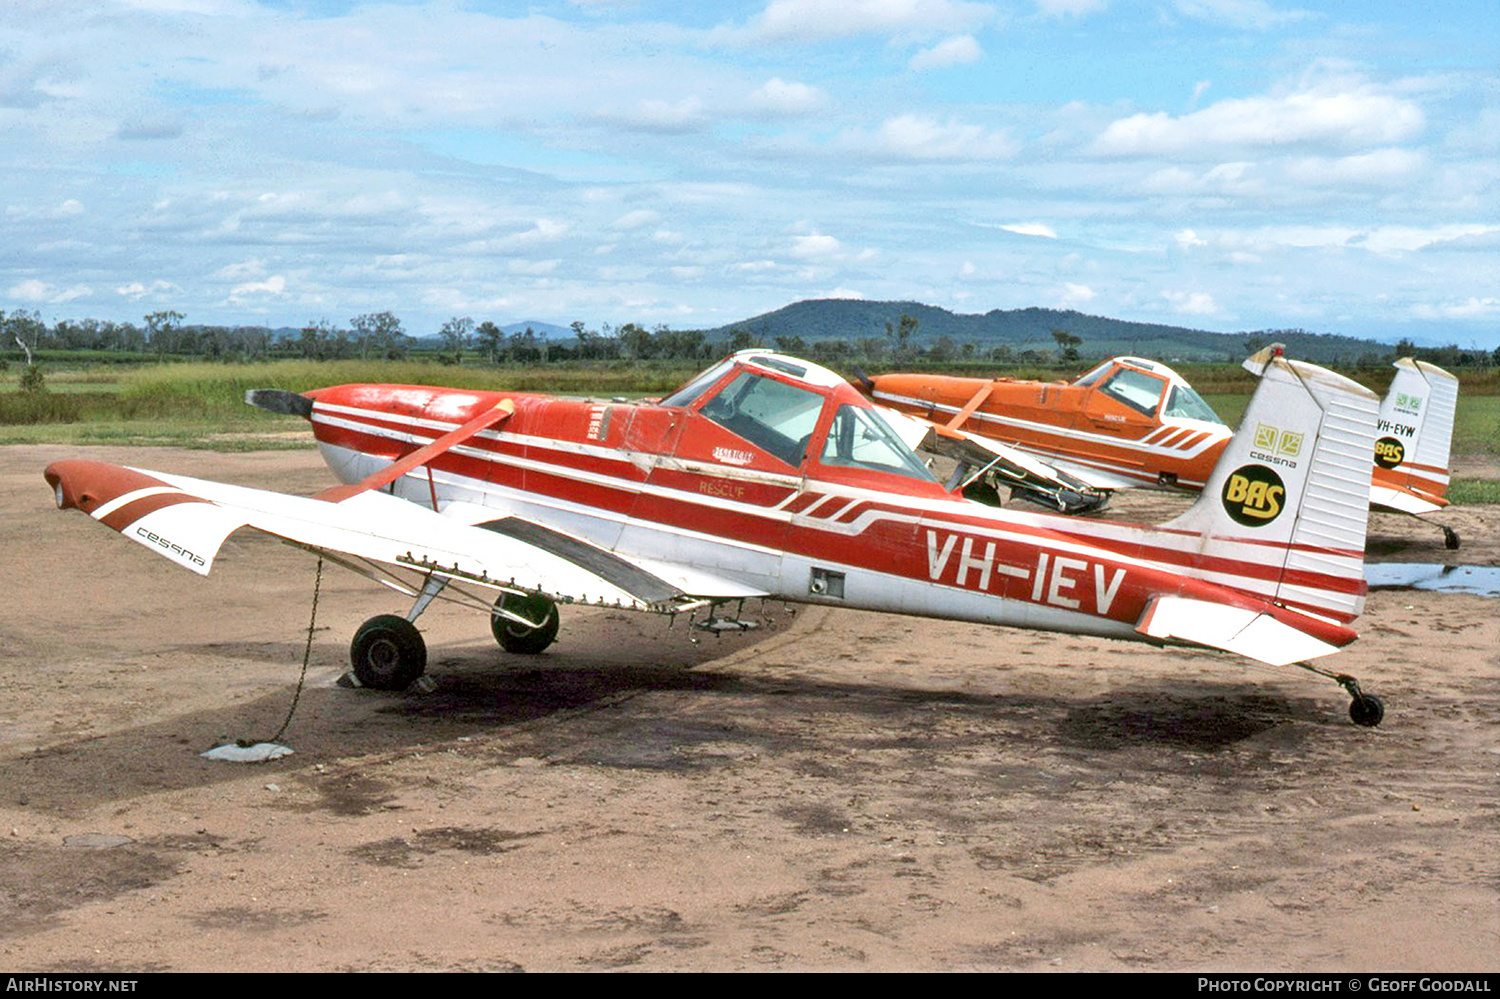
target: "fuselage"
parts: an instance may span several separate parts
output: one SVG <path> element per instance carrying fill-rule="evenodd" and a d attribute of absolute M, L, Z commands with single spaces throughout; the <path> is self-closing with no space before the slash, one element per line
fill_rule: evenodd
<path fill-rule="evenodd" d="M 874 398 L 880 403 L 942 424 L 968 411 L 959 427 L 1027 451 L 1101 486 L 1153 486 L 1200 490 L 1232 433 L 1177 373 L 1163 365 L 1137 358 L 1117 358 L 1104 363 L 1072 383 L 912 374 L 888 374 L 872 378 Z"/>
<path fill-rule="evenodd" d="M 661 402 L 604 401 L 394 385 L 348 385 L 316 391 L 311 419 L 323 455 L 342 482 L 357 481 L 508 398 L 515 414 L 391 485 L 394 493 L 422 505 L 472 504 L 539 523 L 625 556 L 665 566 L 689 566 L 785 600 L 1136 639 L 1136 626 L 1152 598 L 1167 593 L 1269 612 L 1338 646 L 1353 639 L 1346 615 L 1327 615 L 1321 608 L 1272 605 L 1266 597 L 1277 583 L 1248 542 L 1241 558 L 1204 560 L 1192 536 L 1139 526 L 997 510 L 950 494 L 889 432 L 867 400 L 841 379 L 814 366 L 730 358 Z"/>

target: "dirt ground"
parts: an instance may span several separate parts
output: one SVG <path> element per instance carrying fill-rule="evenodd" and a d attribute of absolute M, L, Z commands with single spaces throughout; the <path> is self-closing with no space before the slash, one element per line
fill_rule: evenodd
<path fill-rule="evenodd" d="M 338 569 L 325 574 L 308 680 L 284 739 L 295 755 L 258 766 L 209 761 L 197 754 L 223 740 L 273 736 L 295 698 L 314 582 L 314 558 L 263 538 L 233 539 L 211 578 L 190 575 L 76 514 L 55 511 L 40 471 L 50 459 L 79 454 L 306 493 L 329 483 L 314 452 L 246 453 L 0 447 L 7 591 L 0 630 L 0 971 L 305 970 L 1500 970 L 1500 705 L 1496 599 L 1412 591 L 1373 591 L 1356 645 L 1331 661 L 1387 700 L 1386 724 L 1371 731 L 1349 723 L 1346 696 L 1330 680 L 1211 654 L 852 612 L 766 608 L 767 631 L 694 643 L 685 628 L 648 615 L 567 609 L 562 640 L 541 658 L 506 657 L 473 612 L 441 605 L 422 618 L 435 690 L 394 695 L 338 687 L 352 630 L 368 615 L 405 611 L 404 601 Z M 1433 528 L 1392 514 L 1372 519 L 1372 559 L 1500 565 L 1500 507 L 1470 507 L 1450 514 L 1465 548 L 1447 553 Z M 1164 520 L 1178 500 L 1143 493 L 1115 503 L 1115 513 Z"/>

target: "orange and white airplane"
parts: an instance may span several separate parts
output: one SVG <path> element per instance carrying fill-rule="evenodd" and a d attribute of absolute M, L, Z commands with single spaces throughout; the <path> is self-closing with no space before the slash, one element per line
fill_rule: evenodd
<path fill-rule="evenodd" d="M 1056 501 L 1042 474 L 1020 488 L 1024 497 L 1055 503 L 1066 512 L 1082 512 L 1102 506 L 1110 490 L 1133 487 L 1202 490 L 1233 432 L 1179 374 L 1164 364 L 1134 357 L 1119 357 L 1102 363 L 1072 383 L 894 373 L 865 379 L 866 390 L 879 403 L 938 424 L 946 431 L 981 436 L 1014 448 L 1075 479 L 1072 491 L 1095 490 L 1094 506 Z M 1448 461 L 1459 383 L 1452 374 L 1425 362 L 1404 358 L 1395 362 L 1397 373 L 1381 406 L 1378 426 L 1381 435 L 1374 449 L 1370 502 L 1373 508 L 1419 515 L 1433 513 L 1447 505 Z M 1270 420 L 1256 427 L 1257 457 L 1272 465 L 1294 460 L 1298 432 L 1285 433 L 1278 422 Z M 1243 366 L 1256 373 L 1283 348 L 1277 343 L 1248 358 Z M 1458 548 L 1458 536 L 1440 524 L 1449 548 Z"/>
<path fill-rule="evenodd" d="M 556 637 L 562 603 L 599 604 L 677 615 L 709 631 L 754 628 L 740 613 L 746 599 L 773 599 L 1220 650 L 1272 665 L 1295 665 L 1335 680 L 1349 692 L 1354 722 L 1378 725 L 1384 706 L 1353 679 L 1311 663 L 1356 639 L 1352 623 L 1363 607 L 1368 456 L 1374 445 L 1378 401 L 1370 390 L 1322 368 L 1281 358 L 1270 359 L 1247 411 L 1246 429 L 1270 422 L 1301 439 L 1296 462 L 1266 462 L 1250 428 L 1229 441 L 1196 506 L 1161 528 L 1003 510 L 966 500 L 937 481 L 870 401 L 831 370 L 781 354 L 753 349 L 728 357 L 661 401 L 633 403 L 401 385 L 346 385 L 298 394 L 267 390 L 248 394 L 261 407 L 304 416 L 340 485 L 308 498 L 88 460 L 58 460 L 45 470 L 60 507 L 81 511 L 176 564 L 206 575 L 229 534 L 250 526 L 399 589 L 413 600 L 407 613 L 375 616 L 358 629 L 351 645 L 352 672 L 366 686 L 400 690 L 425 672 L 426 648 L 414 621 L 436 596 L 464 600 L 484 613 L 499 644 L 511 652 L 538 653 Z"/>

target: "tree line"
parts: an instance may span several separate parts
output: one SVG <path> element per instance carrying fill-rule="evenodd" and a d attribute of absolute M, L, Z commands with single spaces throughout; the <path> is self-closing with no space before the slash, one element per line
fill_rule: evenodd
<path fill-rule="evenodd" d="M 456 315 L 442 323 L 435 338 L 417 339 L 392 311 L 354 315 L 345 326 L 325 319 L 312 320 L 298 330 L 274 330 L 266 327 L 189 324 L 181 311 L 161 310 L 145 315 L 141 323 L 91 319 L 62 319 L 48 326 L 34 310 L 0 311 L 0 344 L 18 346 L 29 369 L 34 369 L 39 351 L 95 352 L 123 360 L 182 358 L 248 362 L 287 358 L 314 360 L 434 358 L 446 363 L 529 365 L 582 361 L 711 361 L 742 348 L 769 347 L 837 367 L 924 364 L 1013 366 L 1073 365 L 1094 355 L 1081 350 L 1083 339 L 1066 329 L 1051 329 L 1056 350 L 958 342 L 946 333 L 919 343 L 919 319 L 904 312 L 896 322 L 885 322 L 885 335 L 850 338 L 773 335 L 736 328 L 718 332 L 648 328 L 633 322 L 591 330 L 582 321 L 570 324 L 571 336 L 555 338 L 527 329 L 507 332 L 491 321 Z M 1428 349 L 1403 339 L 1392 352 L 1351 359 L 1357 366 L 1386 364 L 1395 357 L 1414 356 L 1450 369 L 1500 364 L 1500 347 L 1493 352 L 1449 346 Z M 1282 335 L 1290 340 L 1306 330 L 1264 331 L 1242 341 L 1247 354 Z"/>

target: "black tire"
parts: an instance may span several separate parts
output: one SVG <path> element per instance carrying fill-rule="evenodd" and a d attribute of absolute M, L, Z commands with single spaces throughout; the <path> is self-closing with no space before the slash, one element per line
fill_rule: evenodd
<path fill-rule="evenodd" d="M 1352 700 L 1349 710 L 1350 718 L 1355 724 L 1365 727 L 1374 727 L 1379 725 L 1383 719 L 1384 711 L 1383 701 L 1377 695 L 1361 694 Z"/>
<path fill-rule="evenodd" d="M 395 691 L 404 690 L 426 672 L 426 645 L 414 624 L 397 615 L 380 615 L 367 620 L 356 632 L 350 648 L 353 671 L 360 684 L 373 689 Z"/>
<path fill-rule="evenodd" d="M 491 615 L 491 627 L 495 638 L 505 651 L 515 654 L 537 655 L 552 644 L 558 634 L 560 623 L 559 615 L 555 602 L 542 595 L 517 596 L 503 592 L 495 602 L 494 608 L 507 610 L 532 620 L 542 620 L 541 626 L 530 628 L 496 614 Z"/>

